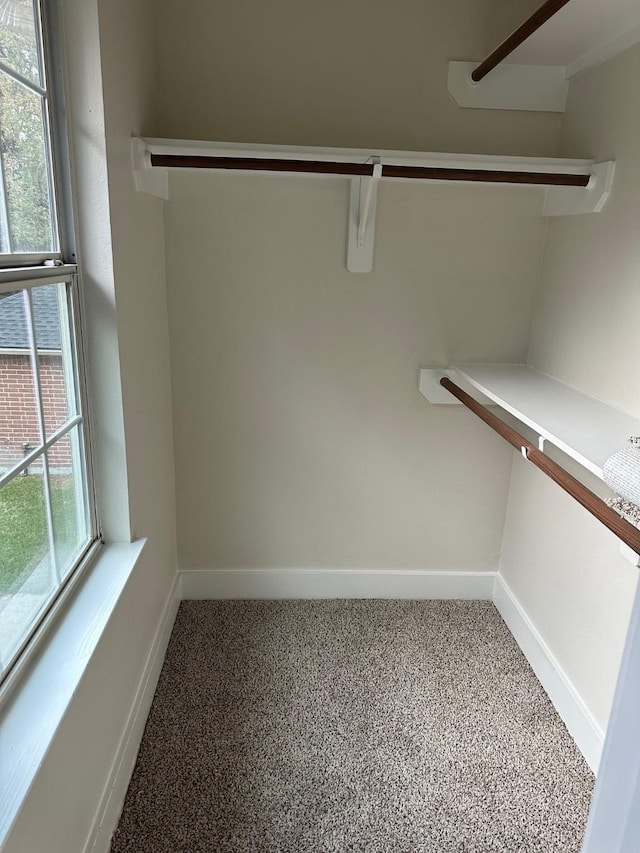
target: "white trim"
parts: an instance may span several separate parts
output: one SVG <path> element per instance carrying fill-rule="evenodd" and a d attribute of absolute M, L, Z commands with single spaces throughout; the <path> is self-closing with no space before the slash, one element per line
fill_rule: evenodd
<path fill-rule="evenodd" d="M 593 797 L 583 845 L 582 853 L 637 853 L 640 834 L 640 728 L 638 724 L 638 710 L 640 702 L 640 588 L 637 587 L 619 675 L 609 722 L 606 742 L 599 775 Z"/>
<path fill-rule="evenodd" d="M 108 853 L 113 833 L 117 825 L 137 756 L 140 744 L 180 602 L 180 575 L 176 573 L 148 654 L 140 681 L 96 812 L 90 833 L 84 848 L 84 853 Z"/>
<path fill-rule="evenodd" d="M 27 348 L 20 348 L 0 347 L 0 356 L 29 356 L 31 351 Z M 39 357 L 44 356 L 61 356 L 61 350 L 59 349 L 55 350 L 38 348 L 38 353 Z"/>
<path fill-rule="evenodd" d="M 487 76 L 477 83 L 471 79 L 471 73 L 478 66 L 478 62 L 458 61 L 449 61 L 447 91 L 456 104 L 462 108 L 557 112 L 561 113 L 565 111 L 569 85 L 565 75 L 565 68 L 561 66 L 510 64 L 504 63 L 493 69 Z"/>
<path fill-rule="evenodd" d="M 24 664 L 16 672 L 16 683 L 3 685 L 4 706 L 0 715 L 0 744 L 11 744 L 11 748 L 3 751 L 0 763 L 0 850 L 8 838 L 14 823 L 52 743 L 64 714 L 72 703 L 81 679 L 102 636 L 104 630 L 137 563 L 146 541 L 141 540 L 131 543 L 119 543 L 104 547 L 89 571 L 83 573 L 71 597 L 48 623 L 46 641 L 42 644 L 38 655 L 30 655 L 28 667 Z"/>
<path fill-rule="evenodd" d="M 345 598 L 413 599 L 445 599 L 492 600 L 495 571 L 483 571 L 375 570 L 362 569 L 213 569 L 182 571 L 182 599 L 322 599 Z"/>
<path fill-rule="evenodd" d="M 494 604 L 520 647 L 568 730 L 593 772 L 597 774 L 604 742 L 604 733 L 593 717 L 569 678 L 522 607 L 502 576 L 498 573 L 495 579 Z"/>
<path fill-rule="evenodd" d="M 36 402 L 36 412 L 40 436 L 41 447 L 46 441 L 46 430 L 44 414 L 43 398 L 35 331 L 33 300 L 30 290 L 26 289 L 22 291 L 25 309 L 25 313 L 28 337 L 30 342 L 32 371 Z M 59 588 L 61 581 L 61 574 L 57 555 L 54 529 L 48 454 L 42 454 L 44 497 L 49 549 L 49 561 L 51 572 L 50 582 L 52 587 Z"/>
<path fill-rule="evenodd" d="M 69 282 L 77 272 L 77 265 L 70 264 L 52 265 L 43 265 L 18 268 L 14 267 L 0 268 L 0 293 L 9 292 L 13 289 L 21 289 L 38 287 L 48 283 L 56 283 Z M 52 256 L 47 256 L 50 261 Z"/>

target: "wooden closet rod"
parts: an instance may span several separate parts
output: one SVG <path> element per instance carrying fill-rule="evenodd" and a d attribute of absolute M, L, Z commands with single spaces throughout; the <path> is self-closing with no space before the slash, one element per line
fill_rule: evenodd
<path fill-rule="evenodd" d="M 600 498 L 534 445 L 446 377 L 442 377 L 439 383 L 513 446 L 569 494 L 635 552 L 640 554 L 640 530 L 622 518 Z"/>
<path fill-rule="evenodd" d="M 287 172 L 355 176 L 373 176 L 373 164 L 272 158 L 224 157 L 212 155 L 163 155 L 151 153 L 151 167 L 191 168 Z M 583 187 L 589 183 L 590 175 L 499 170 L 388 165 L 382 164 L 382 177 L 416 180 L 439 180 Z"/>
<path fill-rule="evenodd" d="M 474 82 L 479 82 L 514 50 L 528 38 L 548 20 L 567 4 L 570 0 L 546 0 L 546 2 L 503 42 L 472 72 L 471 77 Z"/>

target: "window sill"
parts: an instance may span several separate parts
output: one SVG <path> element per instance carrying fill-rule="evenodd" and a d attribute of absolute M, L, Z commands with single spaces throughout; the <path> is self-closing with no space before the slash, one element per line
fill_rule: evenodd
<path fill-rule="evenodd" d="M 103 633 L 143 550 L 146 539 L 131 543 L 121 543 L 104 546 L 50 627 L 48 635 L 11 689 L 0 712 L 0 849 L 4 844 Z"/>

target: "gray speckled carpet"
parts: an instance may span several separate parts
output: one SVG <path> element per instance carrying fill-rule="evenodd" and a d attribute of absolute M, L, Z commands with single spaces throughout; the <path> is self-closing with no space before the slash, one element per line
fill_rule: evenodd
<path fill-rule="evenodd" d="M 268 853 L 306 853 L 312 851 L 386 853 L 579 853 L 593 784 L 592 775 L 494 607 L 483 601 L 187 601 L 181 605 L 119 824 L 112 843 L 112 853 Z"/>

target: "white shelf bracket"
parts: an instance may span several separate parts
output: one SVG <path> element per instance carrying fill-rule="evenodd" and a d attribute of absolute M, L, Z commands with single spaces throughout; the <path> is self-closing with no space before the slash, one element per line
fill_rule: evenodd
<path fill-rule="evenodd" d="M 563 66 L 522 65 L 502 63 L 477 84 L 471 78 L 471 74 L 477 67 L 479 62 L 449 61 L 447 90 L 449 94 L 456 104 L 462 108 L 504 110 L 565 112 L 569 84 Z"/>
<path fill-rule="evenodd" d="M 446 376 L 469 393 L 473 395 L 476 400 L 484 405 L 494 405 L 493 401 L 476 390 L 459 376 L 454 368 L 419 368 L 418 387 L 420 392 L 431 404 L 462 405 L 460 401 L 450 393 L 447 389 L 440 385 L 440 380 Z"/>
<path fill-rule="evenodd" d="M 602 210 L 612 190 L 615 170 L 615 161 L 607 161 L 593 166 L 590 181 L 586 187 L 572 187 L 550 186 L 546 190 L 543 216 L 556 216 L 598 213 Z"/>
<path fill-rule="evenodd" d="M 151 156 L 146 143 L 142 139 L 133 137 L 131 141 L 131 152 L 133 176 L 136 190 L 165 200 L 169 199 L 168 176 L 168 170 L 151 166 Z"/>
<path fill-rule="evenodd" d="M 446 389 L 440 385 L 440 380 L 445 377 L 454 379 L 453 372 L 446 368 L 440 369 L 424 368 L 419 370 L 419 381 L 418 386 L 421 393 L 430 403 L 437 404 L 461 405 L 460 401 L 456 398 Z"/>
<path fill-rule="evenodd" d="M 373 264 L 373 255 L 375 232 L 375 220 L 378 182 L 382 176 L 382 163 L 376 157 L 373 161 L 373 171 L 372 176 L 351 179 L 351 184 L 347 262 L 347 267 L 349 271 L 358 273 L 371 272 Z"/>

